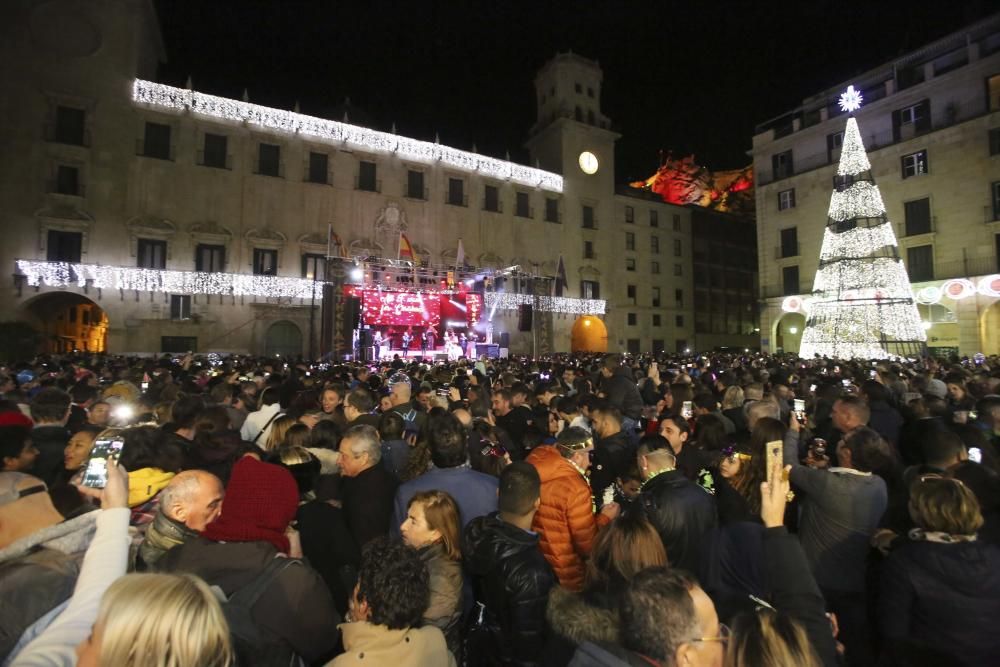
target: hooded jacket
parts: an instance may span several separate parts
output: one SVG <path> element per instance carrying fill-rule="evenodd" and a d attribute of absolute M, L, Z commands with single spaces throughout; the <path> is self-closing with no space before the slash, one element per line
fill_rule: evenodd
<path fill-rule="evenodd" d="M 147 568 L 151 570 L 155 569 L 157 561 L 169 550 L 190 540 L 198 537 L 198 533 L 190 529 L 185 525 L 168 517 L 160 507 L 146 531 L 145 537 L 139 548 L 139 555 Z"/>
<path fill-rule="evenodd" d="M 717 526 L 717 512 L 714 498 L 702 488 L 689 480 L 678 469 L 660 473 L 645 482 L 636 504 L 656 529 L 664 545 L 671 566 L 693 572 L 699 572 L 703 545 L 711 530 Z"/>
<path fill-rule="evenodd" d="M 425 623 L 440 628 L 449 642 L 449 648 L 458 649 L 458 626 L 461 614 L 461 609 L 463 582 L 461 561 L 448 558 L 441 543 L 437 542 L 419 549 L 420 557 L 428 569 L 430 594 L 428 606 L 423 617 Z"/>
<path fill-rule="evenodd" d="M 0 551 L 0 658 L 6 656 L 15 645 L 22 633 L 38 619 L 65 601 L 72 595 L 83 557 L 95 533 L 98 512 L 90 512 L 74 519 L 61 522 L 35 532 L 11 544 Z"/>
<path fill-rule="evenodd" d="M 142 468 L 128 473 L 129 492 L 128 505 L 133 508 L 149 501 L 165 487 L 176 474 L 162 470 L 158 468 Z"/>
<path fill-rule="evenodd" d="M 392 667 L 453 667 L 456 663 L 439 629 L 432 626 L 425 626 L 420 628 L 390 629 L 386 626 L 360 621 L 340 625 L 345 652 L 328 663 L 326 667 L 341 667 L 375 665 L 384 665 Z"/>
<path fill-rule="evenodd" d="M 641 416 L 644 403 L 636 382 L 633 377 L 631 369 L 625 366 L 620 366 L 611 377 L 602 379 L 601 386 L 612 406 L 616 408 L 626 417 L 637 420 Z"/>
<path fill-rule="evenodd" d="M 572 591 L 582 590 L 584 576 L 584 559 L 589 555 L 599 526 L 610 522 L 603 514 L 595 517 L 590 487 L 586 479 L 569 460 L 565 459 L 554 446 L 545 445 L 534 448 L 526 460 L 537 468 L 541 481 L 541 504 L 531 526 L 540 535 L 539 548 L 555 573 L 561 585 Z"/>
<path fill-rule="evenodd" d="M 596 593 L 573 593 L 562 587 L 555 587 L 551 591 L 547 607 L 546 616 L 551 632 L 550 640 L 546 644 L 542 663 L 548 667 L 555 667 L 568 664 L 577 648 L 586 642 L 609 644 L 618 644 L 620 623 L 617 608 L 607 596 Z"/>
<path fill-rule="evenodd" d="M 890 646 L 905 643 L 920 651 L 947 651 L 951 664 L 970 665 L 995 664 L 1000 651 L 1000 635 L 996 632 L 995 621 L 1000 615 L 1000 548 L 979 541 L 948 543 L 910 540 L 891 552 L 882 568 L 879 614 L 883 635 Z"/>
<path fill-rule="evenodd" d="M 464 530 L 463 547 L 467 569 L 472 577 L 475 599 L 486 607 L 486 622 L 493 636 L 499 639 L 492 648 L 505 664 L 530 665 L 537 663 L 546 633 L 545 614 L 548 593 L 555 583 L 555 576 L 538 547 L 539 535 L 502 521 L 497 512 L 474 520 Z"/>

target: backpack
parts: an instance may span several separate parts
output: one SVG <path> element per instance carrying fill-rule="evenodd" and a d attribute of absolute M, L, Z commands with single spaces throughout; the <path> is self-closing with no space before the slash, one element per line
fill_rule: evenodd
<path fill-rule="evenodd" d="M 227 598 L 217 586 L 213 587 L 222 604 L 223 613 L 228 623 L 236 657 L 235 666 L 240 667 L 250 665 L 281 667 L 306 667 L 306 662 L 291 649 L 287 642 L 257 625 L 253 618 L 252 608 L 263 594 L 287 567 L 303 564 L 299 559 L 276 557 L 248 583 Z"/>

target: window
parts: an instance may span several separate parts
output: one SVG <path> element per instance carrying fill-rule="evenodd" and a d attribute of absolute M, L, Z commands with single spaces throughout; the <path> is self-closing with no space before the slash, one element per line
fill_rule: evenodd
<path fill-rule="evenodd" d="M 673 243 L 674 249 L 674 257 L 678 257 L 682 256 L 682 243 L 681 239 L 674 239 Z"/>
<path fill-rule="evenodd" d="M 137 242 L 137 267 L 141 268 L 156 269 L 165 269 L 166 265 L 166 257 L 167 245 L 166 241 L 140 238 Z"/>
<path fill-rule="evenodd" d="M 515 213 L 516 217 L 531 218 L 529 194 L 526 192 L 516 191 Z"/>
<path fill-rule="evenodd" d="M 676 315 L 675 318 L 675 326 L 678 328 L 683 328 L 684 326 L 684 316 L 682 315 Z"/>
<path fill-rule="evenodd" d="M 661 298 L 660 287 L 655 286 L 651 288 L 651 306 L 655 308 L 659 308 L 661 304 Z"/>
<path fill-rule="evenodd" d="M 989 112 L 1000 110 L 1000 74 L 991 75 L 987 80 L 988 104 Z"/>
<path fill-rule="evenodd" d="M 626 261 L 626 271 L 636 271 L 636 261 L 634 257 L 627 257 L 625 261 Z"/>
<path fill-rule="evenodd" d="M 463 206 L 467 204 L 464 193 L 464 180 L 457 178 L 448 178 L 448 194 L 447 201 L 448 205 Z"/>
<path fill-rule="evenodd" d="M 1000 220 L 1000 182 L 993 182 L 991 185 L 993 220 Z"/>
<path fill-rule="evenodd" d="M 167 160 L 171 159 L 170 141 L 171 139 L 171 127 L 165 124 L 149 122 L 145 122 L 145 127 L 141 155 L 152 158 Z"/>
<path fill-rule="evenodd" d="M 641 348 L 641 341 L 638 339 L 626 339 L 626 349 L 628 353 L 632 355 L 636 355 L 640 354 Z"/>
<path fill-rule="evenodd" d="M 681 231 L 681 216 L 678 214 L 674 214 L 672 222 L 673 227 L 673 231 L 677 232 Z"/>
<path fill-rule="evenodd" d="M 311 280 L 324 281 L 325 275 L 326 259 L 324 255 L 311 253 L 302 254 L 302 278 Z"/>
<path fill-rule="evenodd" d="M 797 226 L 780 230 L 780 249 L 782 258 L 793 257 L 798 256 L 799 252 L 797 238 Z"/>
<path fill-rule="evenodd" d="M 905 179 L 914 176 L 927 173 L 928 168 L 927 153 L 926 149 L 914 153 L 902 156 L 901 160 L 902 168 L 902 178 Z"/>
<path fill-rule="evenodd" d="M 594 90 L 594 89 L 590 87 L 587 87 L 587 96 L 591 98 L 595 97 Z"/>
<path fill-rule="evenodd" d="M 201 272 L 220 272 L 224 271 L 225 250 L 224 246 L 218 245 L 202 244 L 198 244 L 196 248 L 195 266 L 195 270 Z"/>
<path fill-rule="evenodd" d="M 799 294 L 799 266 L 790 266 L 782 268 L 782 281 L 783 295 L 795 295 Z"/>
<path fill-rule="evenodd" d="M 309 153 L 308 172 L 308 182 L 319 184 L 330 184 L 329 171 L 329 157 L 326 153 L 312 152 Z"/>
<path fill-rule="evenodd" d="M 581 106 L 576 106 L 574 116 L 575 120 L 579 122 L 583 122 L 584 118 L 583 112 Z"/>
<path fill-rule="evenodd" d="M 928 233 L 932 231 L 929 197 L 904 203 L 905 225 L 905 235 L 910 236 Z"/>
<path fill-rule="evenodd" d="M 651 227 L 657 228 L 659 226 L 658 221 L 658 211 L 654 210 L 649 210 L 649 223 Z"/>
<path fill-rule="evenodd" d="M 660 274 L 660 263 L 657 261 L 652 261 L 650 266 L 651 274 L 657 275 Z"/>
<path fill-rule="evenodd" d="M 63 106 L 57 106 L 56 111 L 54 141 L 61 143 L 81 146 L 85 146 L 85 111 L 81 109 Z"/>
<path fill-rule="evenodd" d="M 652 350 L 654 353 L 663 352 L 665 348 L 664 339 L 652 339 Z"/>
<path fill-rule="evenodd" d="M 226 169 L 230 167 L 227 152 L 228 138 L 224 135 L 205 133 L 204 140 L 201 163 L 203 166 Z"/>
<path fill-rule="evenodd" d="M 600 294 L 599 283 L 596 281 L 583 280 L 585 281 L 581 281 L 581 298 L 586 299 L 600 299 Z"/>
<path fill-rule="evenodd" d="M 634 211 L 634 207 L 630 206 L 625 206 L 625 223 L 634 223 L 635 219 Z"/>
<path fill-rule="evenodd" d="M 684 294 L 682 289 L 675 289 L 675 306 L 679 307 L 683 307 L 684 303 Z"/>
<path fill-rule="evenodd" d="M 277 177 L 281 176 L 280 153 L 280 146 L 274 144 L 260 143 L 258 150 L 258 174 L 266 176 Z"/>
<path fill-rule="evenodd" d="M 828 160 L 832 162 L 839 159 L 844 137 L 844 131 L 837 132 L 827 135 L 827 144 Z"/>
<path fill-rule="evenodd" d="M 651 252 L 655 254 L 659 253 L 660 249 L 659 244 L 659 238 L 655 235 L 651 235 L 650 240 L 650 248 Z"/>
<path fill-rule="evenodd" d="M 683 274 L 683 268 L 682 264 L 675 264 L 674 267 L 674 276 L 682 276 Z"/>
<path fill-rule="evenodd" d="M 988 134 L 989 148 L 990 155 L 1000 155 L 1000 128 L 990 129 Z"/>
<path fill-rule="evenodd" d="M 486 185 L 484 193 L 484 205 L 483 207 L 485 211 L 500 212 L 499 199 L 499 191 L 496 186 Z"/>
<path fill-rule="evenodd" d="M 662 321 L 661 314 L 656 313 L 652 315 L 652 326 L 657 327 L 661 327 Z"/>
<path fill-rule="evenodd" d="M 581 84 L 578 82 L 574 84 L 575 91 L 577 94 L 581 94 L 583 92 Z"/>
<path fill-rule="evenodd" d="M 583 255 L 585 259 L 595 259 L 594 246 L 592 241 L 584 241 L 584 246 Z"/>
<path fill-rule="evenodd" d="M 933 257 L 933 247 L 929 245 L 911 247 L 907 249 L 907 268 L 910 280 L 913 282 L 929 281 L 934 279 Z"/>
<path fill-rule="evenodd" d="M 559 223 L 559 202 L 558 198 L 548 197 L 545 200 L 545 222 Z"/>
<path fill-rule="evenodd" d="M 170 318 L 173 320 L 179 320 L 190 319 L 191 315 L 191 295 L 171 295 L 170 300 Z"/>
<path fill-rule="evenodd" d="M 583 223 L 583 228 L 590 229 L 595 229 L 596 227 L 593 207 L 584 205 L 582 209 Z"/>
<path fill-rule="evenodd" d="M 637 289 L 636 285 L 627 285 L 627 297 L 632 304 L 635 305 L 637 297 Z"/>
<path fill-rule="evenodd" d="M 633 312 L 629 312 L 627 315 L 627 326 L 637 326 L 637 314 Z"/>
<path fill-rule="evenodd" d="M 916 104 L 893 111 L 893 132 L 895 141 L 908 139 L 930 129 L 930 105 L 929 100 L 924 100 Z"/>
<path fill-rule="evenodd" d="M 77 196 L 82 196 L 82 191 L 79 174 L 79 168 L 65 165 L 58 165 L 56 172 L 56 177 L 53 189 L 54 192 L 61 194 Z"/>
<path fill-rule="evenodd" d="M 635 250 L 635 234 L 631 232 L 625 232 L 625 249 L 631 251 Z"/>
<path fill-rule="evenodd" d="M 378 191 L 377 171 L 376 162 L 361 160 L 359 163 L 357 189 L 363 191 L 374 192 Z"/>
<path fill-rule="evenodd" d="M 789 150 L 772 156 L 772 173 L 775 180 L 791 176 L 793 172 L 793 168 L 792 151 Z"/>
<path fill-rule="evenodd" d="M 51 261 L 73 262 L 77 263 L 81 261 L 82 249 L 82 234 L 78 232 L 70 232 L 55 230 L 48 230 L 47 235 L 46 260 Z"/>
<path fill-rule="evenodd" d="M 277 275 L 277 266 L 278 252 L 274 249 L 269 249 L 253 248 L 253 271 L 254 275 L 260 275 L 273 276 Z"/>
<path fill-rule="evenodd" d="M 778 210 L 781 211 L 793 208 L 795 207 L 795 189 L 790 189 L 778 192 Z"/>

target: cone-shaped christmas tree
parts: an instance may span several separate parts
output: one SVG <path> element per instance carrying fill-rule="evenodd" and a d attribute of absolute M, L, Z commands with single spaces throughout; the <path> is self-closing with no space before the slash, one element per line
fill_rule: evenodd
<path fill-rule="evenodd" d="M 856 119 L 852 115 L 847 122 L 812 296 L 808 301 L 808 318 L 801 342 L 800 357 L 822 356 L 871 359 L 922 355 L 926 337 L 905 268 L 899 256 L 896 238 L 890 223 L 863 144 Z M 839 101 L 842 109 L 852 112 L 860 106 L 861 96 L 851 85 Z"/>

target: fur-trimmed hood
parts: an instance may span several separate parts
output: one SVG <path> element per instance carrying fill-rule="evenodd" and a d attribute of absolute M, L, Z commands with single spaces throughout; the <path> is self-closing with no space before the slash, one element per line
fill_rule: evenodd
<path fill-rule="evenodd" d="M 578 645 L 584 642 L 608 642 L 617 643 L 619 639 L 619 620 L 617 610 L 591 603 L 584 594 L 572 593 L 560 585 L 551 589 L 546 612 L 547 620 L 551 629 L 556 633 Z"/>

